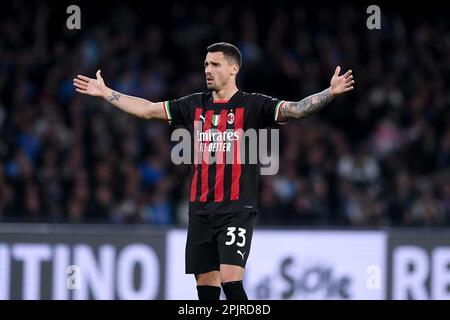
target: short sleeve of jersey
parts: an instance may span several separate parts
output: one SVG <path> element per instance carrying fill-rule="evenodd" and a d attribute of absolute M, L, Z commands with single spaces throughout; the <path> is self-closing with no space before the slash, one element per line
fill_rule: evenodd
<path fill-rule="evenodd" d="M 165 113 L 167 122 L 171 125 L 181 125 L 186 127 L 191 120 L 192 116 L 192 111 L 196 102 L 196 97 L 197 99 L 198 94 L 193 94 L 178 99 L 165 101 L 163 103 Z"/>
<path fill-rule="evenodd" d="M 258 105 L 259 113 L 259 127 L 264 128 L 276 127 L 277 125 L 287 123 L 285 122 L 281 122 L 277 119 L 279 119 L 280 108 L 285 102 L 284 100 L 280 100 L 266 95 L 256 93 L 255 96 Z"/>

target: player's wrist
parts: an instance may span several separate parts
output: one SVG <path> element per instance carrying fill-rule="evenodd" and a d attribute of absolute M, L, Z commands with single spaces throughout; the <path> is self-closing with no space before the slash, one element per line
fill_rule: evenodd
<path fill-rule="evenodd" d="M 102 98 L 107 99 L 110 95 L 111 97 L 112 90 L 113 89 L 111 89 L 106 86 L 103 86 L 105 87 L 101 90 L 101 94 Z"/>
<path fill-rule="evenodd" d="M 335 97 L 337 94 L 330 85 L 329 90 L 329 91 L 332 97 Z"/>

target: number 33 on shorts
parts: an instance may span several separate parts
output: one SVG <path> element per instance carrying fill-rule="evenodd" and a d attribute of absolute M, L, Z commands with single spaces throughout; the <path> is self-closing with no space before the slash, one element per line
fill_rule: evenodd
<path fill-rule="evenodd" d="M 238 229 L 237 237 L 238 237 L 240 241 L 236 242 L 236 245 L 242 248 L 243 247 L 245 246 L 246 241 L 245 232 L 246 234 L 246 229 L 242 228 L 230 227 L 228 227 L 227 236 L 231 237 L 230 238 L 230 240 L 226 242 L 225 241 L 225 245 L 229 246 L 234 244 L 236 240 L 236 229 Z"/>

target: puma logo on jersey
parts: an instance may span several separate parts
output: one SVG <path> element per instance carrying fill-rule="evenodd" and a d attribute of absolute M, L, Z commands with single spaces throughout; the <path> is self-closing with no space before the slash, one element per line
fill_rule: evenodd
<path fill-rule="evenodd" d="M 245 251 L 243 254 L 240 250 L 236 250 L 238 251 L 236 252 L 242 256 L 242 260 L 244 260 Z"/>
<path fill-rule="evenodd" d="M 206 120 L 204 115 L 200 115 L 200 117 L 199 117 L 202 121 L 204 124 Z"/>

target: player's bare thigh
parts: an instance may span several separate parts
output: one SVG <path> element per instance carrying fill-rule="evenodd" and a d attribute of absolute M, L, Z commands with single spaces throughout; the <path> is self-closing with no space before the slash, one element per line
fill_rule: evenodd
<path fill-rule="evenodd" d="M 202 285 L 219 286 L 223 283 L 233 281 L 239 281 L 243 279 L 244 272 L 244 268 L 234 265 L 224 264 L 220 264 L 220 271 L 213 271 L 201 274 L 195 275 L 196 279 L 197 285 Z"/>
<path fill-rule="evenodd" d="M 227 264 L 221 264 L 220 267 L 220 279 L 221 283 L 224 283 L 234 281 L 239 281 L 243 279 L 244 272 L 244 268 L 240 266 Z"/>
<path fill-rule="evenodd" d="M 220 272 L 216 270 L 209 272 L 200 274 L 196 274 L 195 276 L 197 285 L 202 286 L 202 285 L 215 286 L 220 287 L 221 283 L 220 280 L 221 282 Z"/>

